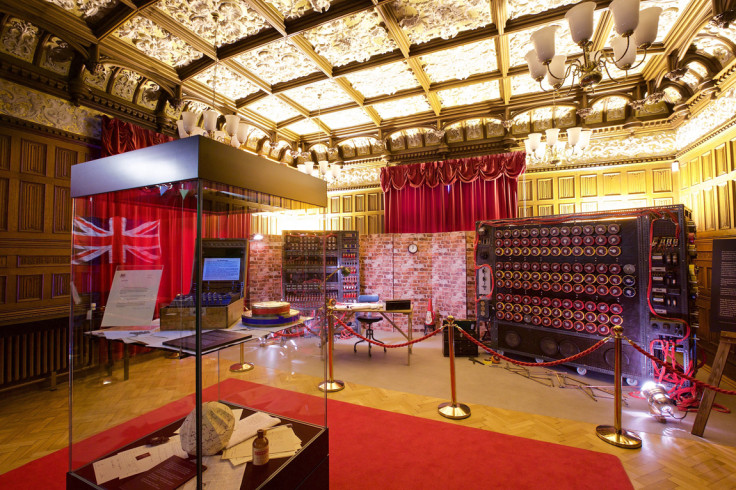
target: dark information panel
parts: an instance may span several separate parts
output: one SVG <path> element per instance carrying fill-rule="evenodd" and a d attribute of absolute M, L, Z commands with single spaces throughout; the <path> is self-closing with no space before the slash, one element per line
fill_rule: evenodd
<path fill-rule="evenodd" d="M 713 271 L 711 291 L 711 307 L 710 330 L 714 332 L 727 331 L 736 332 L 736 239 L 713 239 Z"/>

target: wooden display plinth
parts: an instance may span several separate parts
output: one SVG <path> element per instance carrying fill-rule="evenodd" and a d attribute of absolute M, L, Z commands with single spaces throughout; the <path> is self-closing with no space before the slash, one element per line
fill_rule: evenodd
<path fill-rule="evenodd" d="M 202 307 L 202 329 L 225 329 L 240 319 L 243 312 L 244 300 L 241 298 L 226 306 L 218 306 Z M 195 330 L 196 326 L 196 311 L 194 307 L 169 307 L 160 308 L 160 330 Z"/>

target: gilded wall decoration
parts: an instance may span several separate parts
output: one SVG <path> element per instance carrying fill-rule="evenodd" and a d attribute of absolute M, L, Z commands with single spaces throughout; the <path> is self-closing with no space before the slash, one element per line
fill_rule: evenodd
<path fill-rule="evenodd" d="M 430 111 L 431 109 L 425 95 L 419 95 L 402 99 L 375 104 L 373 107 L 382 119 L 388 119 L 396 117 L 408 116 L 420 112 Z"/>
<path fill-rule="evenodd" d="M 464 127 L 462 122 L 461 122 L 446 126 L 446 139 L 448 143 L 452 143 L 461 142 L 464 140 Z"/>
<path fill-rule="evenodd" d="M 373 123 L 371 119 L 360 107 L 322 115 L 319 117 L 327 126 L 333 129 L 338 129 L 363 124 L 368 124 Z"/>
<path fill-rule="evenodd" d="M 260 91 L 258 87 L 235 73 L 227 67 L 220 64 L 215 64 L 197 75 L 193 78 L 211 89 L 215 86 L 218 94 L 221 94 L 233 100 L 246 97 L 251 94 Z"/>
<path fill-rule="evenodd" d="M 454 79 L 463 80 L 475 74 L 492 72 L 497 69 L 497 60 L 494 41 L 490 40 L 485 40 L 468 44 L 419 57 L 424 69 L 431 81 L 437 83 Z M 458 60 L 464 60 L 460 64 Z"/>
<path fill-rule="evenodd" d="M 256 12 L 239 0 L 193 0 L 189 1 L 173 0 L 162 0 L 157 3 L 157 7 L 182 25 L 210 43 L 214 45 L 216 36 L 217 46 L 232 43 L 242 38 L 255 34 L 268 27 L 268 23 Z M 212 13 L 216 9 L 219 15 L 217 29 L 215 29 Z"/>
<path fill-rule="evenodd" d="M 299 116 L 300 113 L 282 101 L 277 97 L 272 95 L 258 100 L 246 106 L 246 108 L 255 112 L 273 121 L 278 122 Z"/>
<path fill-rule="evenodd" d="M 95 72 L 90 72 L 85 69 L 83 77 L 84 83 L 92 87 L 102 91 L 106 91 L 109 78 L 113 71 L 111 67 L 100 63 L 96 67 Z"/>
<path fill-rule="evenodd" d="M 454 88 L 446 90 L 438 91 L 437 94 L 443 107 L 450 107 L 471 104 L 487 100 L 500 99 L 500 93 L 497 81 L 490 81 L 473 85 Z"/>
<path fill-rule="evenodd" d="M 58 37 L 52 36 L 44 43 L 41 63 L 41 67 L 62 75 L 68 75 L 73 57 L 74 53 L 71 47 L 65 42 Z"/>
<path fill-rule="evenodd" d="M 501 121 L 496 119 L 491 120 L 487 120 L 485 124 L 487 137 L 490 138 L 500 137 L 505 135 L 505 129 L 503 126 Z"/>
<path fill-rule="evenodd" d="M 465 123 L 467 134 L 467 140 L 477 140 L 483 138 L 483 128 L 481 119 L 474 119 L 468 120 Z"/>
<path fill-rule="evenodd" d="M 682 94 L 676 89 L 672 87 L 665 87 L 663 90 L 665 94 L 665 100 L 672 104 L 676 104 L 680 103 L 683 99 Z"/>
<path fill-rule="evenodd" d="M 381 95 L 391 95 L 401 90 L 413 88 L 420 86 L 418 81 L 405 61 L 380 66 L 344 76 L 357 91 L 367 98 L 375 97 Z"/>
<path fill-rule="evenodd" d="M 374 11 L 365 11 L 342 18 L 316 28 L 305 33 L 305 37 L 312 45 L 317 53 L 324 57 L 334 66 L 342 66 L 353 61 L 364 62 L 374 55 L 390 52 L 397 49 L 395 42 L 391 39 L 383 26 L 379 15 Z"/>
<path fill-rule="evenodd" d="M 2 38 L 0 44 L 2 51 L 13 56 L 21 59 L 30 63 L 33 61 L 33 57 L 36 46 L 39 41 L 39 29 L 31 23 L 17 18 L 11 18 L 5 25 L 2 34 Z"/>
<path fill-rule="evenodd" d="M 331 183 L 328 187 L 333 188 L 348 187 L 367 186 L 371 186 L 380 184 L 380 166 L 360 167 L 348 165 L 344 165 L 341 173 L 339 177 Z"/>
<path fill-rule="evenodd" d="M 75 15 L 93 21 L 101 17 L 119 4 L 120 0 L 44 0 L 50 3 L 54 4 Z"/>
<path fill-rule="evenodd" d="M 132 71 L 123 69 L 117 73 L 113 82 L 111 93 L 116 96 L 129 101 L 132 101 L 135 90 L 138 84 L 141 79 L 140 75 Z"/>
<path fill-rule="evenodd" d="M 186 65 L 193 61 L 201 58 L 203 54 L 190 46 L 182 40 L 156 25 L 151 20 L 138 16 L 129 20 L 116 31 L 115 35 L 134 46 L 146 55 L 156 59 L 172 67 L 178 67 Z"/>
<path fill-rule="evenodd" d="M 305 74 L 319 71 L 317 66 L 288 40 L 283 39 L 268 44 L 260 48 L 243 53 L 231 58 L 271 85 L 292 80 L 304 76 Z"/>
<path fill-rule="evenodd" d="M 0 78 L 0 112 L 10 116 L 73 133 L 93 138 L 99 138 L 101 133 L 101 117 L 102 113 L 81 107 L 76 107 L 65 101 L 7 81 Z"/>
<path fill-rule="evenodd" d="M 164 109 L 165 114 L 169 117 L 175 120 L 179 120 L 182 110 L 182 103 L 177 106 L 172 106 L 170 102 L 167 99 Z"/>
<path fill-rule="evenodd" d="M 734 109 L 736 106 L 736 87 L 733 87 L 722 94 L 708 105 L 700 112 L 689 119 L 676 130 L 677 145 L 677 149 L 681 150 L 725 123 L 733 120 L 736 116 Z"/>
<path fill-rule="evenodd" d="M 436 38 L 449 39 L 454 37 L 460 32 L 476 29 L 491 24 L 492 20 L 490 9 L 487 0 L 404 0 L 393 2 L 393 8 L 400 25 L 413 45 L 423 43 Z"/>
<path fill-rule="evenodd" d="M 312 11 L 320 12 L 328 10 L 334 0 L 267 0 L 271 4 L 288 19 L 298 18 Z"/>
<path fill-rule="evenodd" d="M 576 163 L 614 162 L 624 160 L 634 160 L 644 157 L 672 157 L 676 150 L 674 134 L 668 131 L 663 131 L 655 134 L 622 136 L 610 138 L 591 139 L 590 144 L 581 157 L 577 158 Z"/>
<path fill-rule="evenodd" d="M 407 146 L 408 149 L 417 148 L 423 146 L 423 142 L 422 133 L 419 129 L 413 128 L 405 131 Z"/>
<path fill-rule="evenodd" d="M 150 110 L 155 110 L 157 105 L 160 94 L 160 88 L 155 82 L 148 80 L 142 84 L 138 94 L 138 104 Z"/>
<path fill-rule="evenodd" d="M 343 104 L 352 103 L 353 99 L 332 80 L 328 79 L 304 86 L 284 91 L 283 95 L 311 111 L 316 111 Z"/>
<path fill-rule="evenodd" d="M 706 54 L 717 59 L 722 67 L 726 65 L 734 56 L 734 52 L 732 50 L 723 40 L 707 35 L 705 36 L 698 36 L 693 43 L 696 47 L 698 51 Z M 732 39 L 736 39 L 736 33 L 734 31 Z"/>

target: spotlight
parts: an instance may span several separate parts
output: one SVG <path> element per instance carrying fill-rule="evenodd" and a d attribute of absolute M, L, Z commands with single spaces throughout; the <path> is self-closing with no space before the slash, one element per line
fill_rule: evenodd
<path fill-rule="evenodd" d="M 661 422 L 665 422 L 665 417 L 667 416 L 674 417 L 674 410 L 675 404 L 668 395 L 664 387 L 660 384 L 656 384 L 652 381 L 648 381 L 641 387 L 641 394 L 645 396 L 649 405 L 650 411 L 654 418 Z"/>
<path fill-rule="evenodd" d="M 264 239 L 263 235 L 259 233 L 252 234 L 249 241 L 259 241 Z"/>

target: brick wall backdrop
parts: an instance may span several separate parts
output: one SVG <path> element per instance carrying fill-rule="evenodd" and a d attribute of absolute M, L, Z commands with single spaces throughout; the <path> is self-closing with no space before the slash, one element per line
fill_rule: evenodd
<path fill-rule="evenodd" d="M 474 279 L 473 242 L 474 232 L 455 232 L 430 234 L 373 234 L 360 236 L 360 294 L 378 294 L 381 299 L 412 299 L 414 312 L 413 329 L 422 331 L 429 298 L 433 299 L 433 311 L 443 317 L 450 315 L 460 318 L 474 317 Z M 267 235 L 261 242 L 251 242 L 250 273 L 250 302 L 275 300 L 281 298 L 281 258 L 283 242 L 281 236 Z M 405 329 L 407 320 L 404 315 L 396 315 L 395 322 Z M 416 254 L 409 253 L 408 248 L 413 242 L 419 247 Z M 388 329 L 388 322 L 381 322 L 375 327 Z"/>

